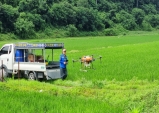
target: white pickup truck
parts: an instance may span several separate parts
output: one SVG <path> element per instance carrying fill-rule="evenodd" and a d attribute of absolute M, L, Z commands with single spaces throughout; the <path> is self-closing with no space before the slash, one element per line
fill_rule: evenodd
<path fill-rule="evenodd" d="M 53 52 L 54 49 L 62 49 L 64 48 L 64 44 L 62 43 L 30 43 L 22 42 L 20 43 L 15 43 L 7 44 L 3 45 L 1 49 L 0 50 L 0 69 L 3 69 L 5 75 L 6 74 L 8 76 L 15 75 L 13 76 L 21 77 L 25 77 L 31 80 L 37 80 L 41 79 L 48 80 L 61 78 L 61 74 L 59 65 L 59 61 L 54 61 L 53 58 L 54 53 Z M 49 57 L 53 59 L 50 61 L 49 61 L 47 56 L 46 55 L 46 50 L 49 51 Z M 36 54 L 41 54 L 39 55 Z"/>

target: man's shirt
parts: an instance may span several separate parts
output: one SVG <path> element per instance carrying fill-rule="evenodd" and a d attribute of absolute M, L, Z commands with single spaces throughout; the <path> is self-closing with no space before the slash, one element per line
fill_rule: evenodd
<path fill-rule="evenodd" d="M 63 63 L 69 61 L 67 60 L 67 56 L 63 54 L 61 54 L 60 57 L 60 68 L 66 68 L 66 64 Z"/>

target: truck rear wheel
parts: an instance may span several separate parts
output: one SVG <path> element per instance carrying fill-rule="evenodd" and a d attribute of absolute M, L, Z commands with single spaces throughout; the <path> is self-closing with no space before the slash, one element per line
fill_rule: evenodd
<path fill-rule="evenodd" d="M 32 72 L 31 71 L 28 75 L 28 79 L 31 80 L 36 80 L 35 74 Z"/>

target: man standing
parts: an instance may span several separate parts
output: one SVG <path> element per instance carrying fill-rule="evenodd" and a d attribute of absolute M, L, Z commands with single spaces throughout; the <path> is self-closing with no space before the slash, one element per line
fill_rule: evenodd
<path fill-rule="evenodd" d="M 68 61 L 66 54 L 66 49 L 64 49 L 63 48 L 62 53 L 60 56 L 60 63 L 61 77 L 63 81 L 67 76 L 67 68 L 66 68 Z"/>

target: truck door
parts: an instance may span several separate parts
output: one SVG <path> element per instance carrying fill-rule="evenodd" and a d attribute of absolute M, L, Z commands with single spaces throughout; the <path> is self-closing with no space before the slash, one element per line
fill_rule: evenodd
<path fill-rule="evenodd" d="M 5 46 L 4 45 L 0 51 L 0 67 L 2 64 L 2 60 L 3 62 L 3 66 L 4 64 L 7 68 L 8 66 L 9 57 L 10 49 L 9 50 L 10 46 L 8 45 Z"/>

